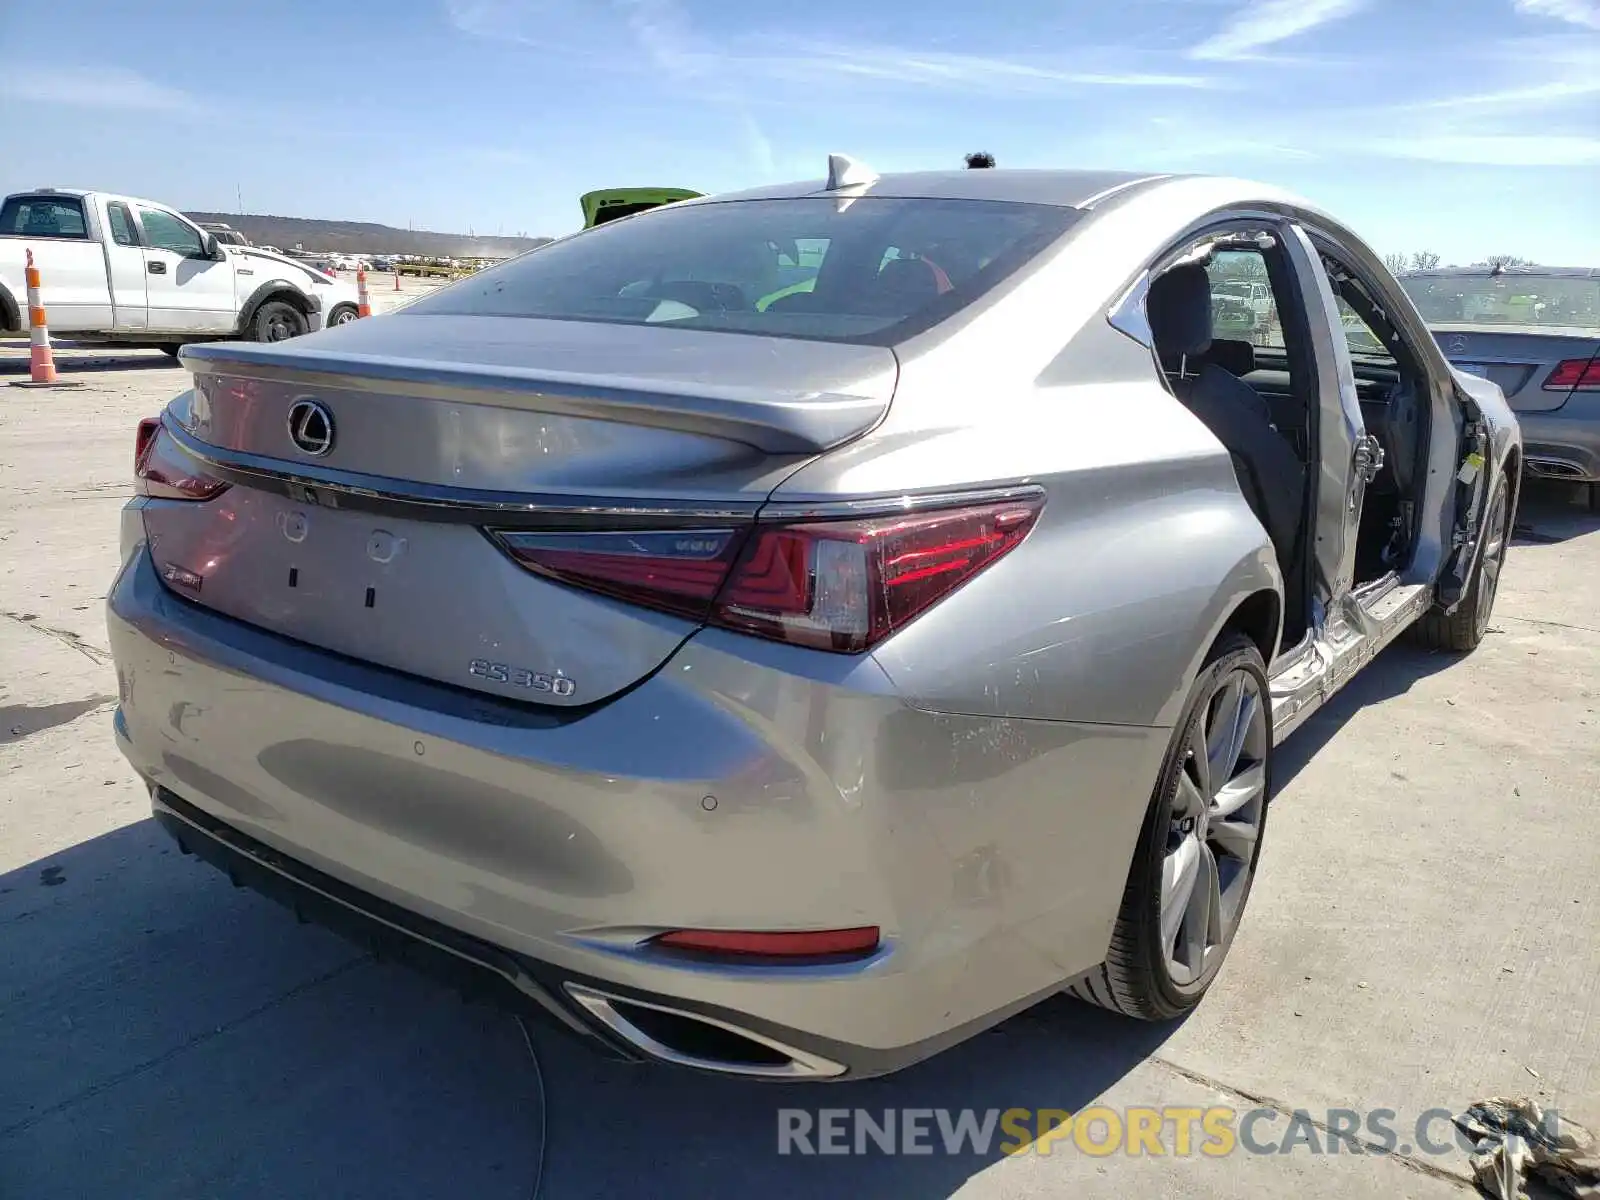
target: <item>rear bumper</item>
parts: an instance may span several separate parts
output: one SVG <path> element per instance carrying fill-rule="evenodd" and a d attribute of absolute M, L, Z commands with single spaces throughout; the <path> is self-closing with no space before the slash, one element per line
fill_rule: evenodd
<path fill-rule="evenodd" d="M 832 659 L 730 636 L 693 638 L 659 674 L 602 708 L 577 717 L 525 709 L 354 663 L 232 621 L 173 596 L 159 582 L 143 545 L 134 541 L 108 602 L 108 626 L 119 677 L 118 745 L 155 792 L 157 817 L 191 849 L 314 919 L 357 924 L 420 946 L 422 956 L 487 974 L 495 994 L 634 1053 L 746 1074 L 858 1077 L 893 1070 L 1004 1018 L 1102 960 L 1166 731 L 943 715 L 906 708 L 870 659 Z M 869 924 L 884 930 L 881 949 L 865 961 L 778 967 L 684 960 L 649 944 L 663 928 L 818 929 Z M 663 1008 L 798 1051 L 790 1067 L 766 1071 L 698 1059 L 664 1035 L 651 1044 L 618 1027 L 615 1000 L 636 1017 Z"/>
<path fill-rule="evenodd" d="M 1516 414 L 1523 436 L 1524 465 L 1528 473 L 1548 478 L 1595 482 L 1600 481 L 1600 393 L 1579 393 L 1571 396 L 1561 408 L 1550 412 L 1524 412 Z"/>

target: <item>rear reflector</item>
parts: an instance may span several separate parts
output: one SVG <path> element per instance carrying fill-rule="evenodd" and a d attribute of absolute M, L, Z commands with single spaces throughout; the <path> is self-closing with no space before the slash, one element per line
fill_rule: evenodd
<path fill-rule="evenodd" d="M 769 932 L 702 930 L 676 930 L 657 936 L 652 943 L 660 947 L 703 954 L 737 957 L 790 958 L 813 958 L 866 955 L 877 949 L 880 941 L 879 927 L 854 927 L 829 930 L 793 932 Z"/>
<path fill-rule="evenodd" d="M 1575 390 L 1600 390 L 1600 355 L 1586 359 L 1570 359 L 1559 362 L 1542 386 L 1542 390 L 1567 392 Z"/>
<path fill-rule="evenodd" d="M 227 484 L 206 474 L 197 463 L 181 451 L 173 438 L 165 431 L 160 418 L 146 418 L 140 421 L 136 434 L 135 472 L 137 492 L 156 498 L 202 501 L 211 499 L 226 489 Z"/>
<path fill-rule="evenodd" d="M 489 531 L 521 566 L 547 577 L 633 603 L 764 638 L 836 652 L 860 653 L 888 637 L 1017 546 L 1037 521 L 1044 495 L 1030 493 L 1017 499 L 866 518 L 758 524 L 754 529 L 591 532 Z"/>

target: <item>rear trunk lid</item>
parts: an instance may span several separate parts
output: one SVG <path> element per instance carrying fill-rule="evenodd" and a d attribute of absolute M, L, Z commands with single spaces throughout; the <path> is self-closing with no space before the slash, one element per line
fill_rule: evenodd
<path fill-rule="evenodd" d="M 276 345 L 212 344 L 184 349 L 196 386 L 168 408 L 169 435 L 209 473 L 232 485 L 211 501 L 156 501 L 145 510 L 153 557 L 175 592 L 196 603 L 301 642 L 441 682 L 537 703 L 572 706 L 603 700 L 653 672 L 699 624 L 694 618 L 650 611 L 530 573 L 510 559 L 484 530 L 725 532 L 745 527 L 778 482 L 800 463 L 875 426 L 892 398 L 896 361 L 887 349 L 648 327 L 513 318 L 395 315 Z"/>
<path fill-rule="evenodd" d="M 1444 354 L 1457 368 L 1488 379 L 1500 386 L 1513 410 L 1525 413 L 1558 410 L 1571 395 L 1571 388 L 1546 389 L 1544 385 L 1560 362 L 1576 359 L 1589 360 L 1600 348 L 1600 336 L 1589 330 L 1525 326 L 1434 323 L 1430 327 Z"/>

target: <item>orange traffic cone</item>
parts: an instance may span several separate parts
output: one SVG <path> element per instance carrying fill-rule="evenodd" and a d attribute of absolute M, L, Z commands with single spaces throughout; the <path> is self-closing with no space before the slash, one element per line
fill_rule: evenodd
<path fill-rule="evenodd" d="M 358 318 L 371 317 L 372 313 L 367 285 L 365 269 L 358 269 L 357 274 L 358 308 Z"/>
<path fill-rule="evenodd" d="M 81 387 L 81 381 L 62 381 L 57 374 L 49 337 L 46 312 L 42 302 L 40 275 L 30 248 L 25 253 L 25 278 L 29 317 L 30 343 L 30 379 L 26 381 L 14 381 L 13 386 L 34 387 Z"/>

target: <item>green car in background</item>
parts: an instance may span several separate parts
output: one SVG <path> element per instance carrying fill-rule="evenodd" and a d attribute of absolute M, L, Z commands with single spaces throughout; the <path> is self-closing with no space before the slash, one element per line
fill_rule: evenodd
<path fill-rule="evenodd" d="M 609 221 L 636 214 L 662 205 L 702 197 L 703 193 L 685 189 L 667 188 L 615 188 L 592 191 L 580 197 L 586 230 Z M 776 258 L 776 279 L 782 286 L 757 300 L 756 309 L 763 311 L 771 303 L 787 295 L 811 291 L 827 244 L 806 242 L 772 247 Z"/>
<path fill-rule="evenodd" d="M 586 229 L 613 220 L 666 204 L 700 197 L 702 193 L 683 189 L 663 188 L 619 188 L 592 191 L 580 197 Z"/>

